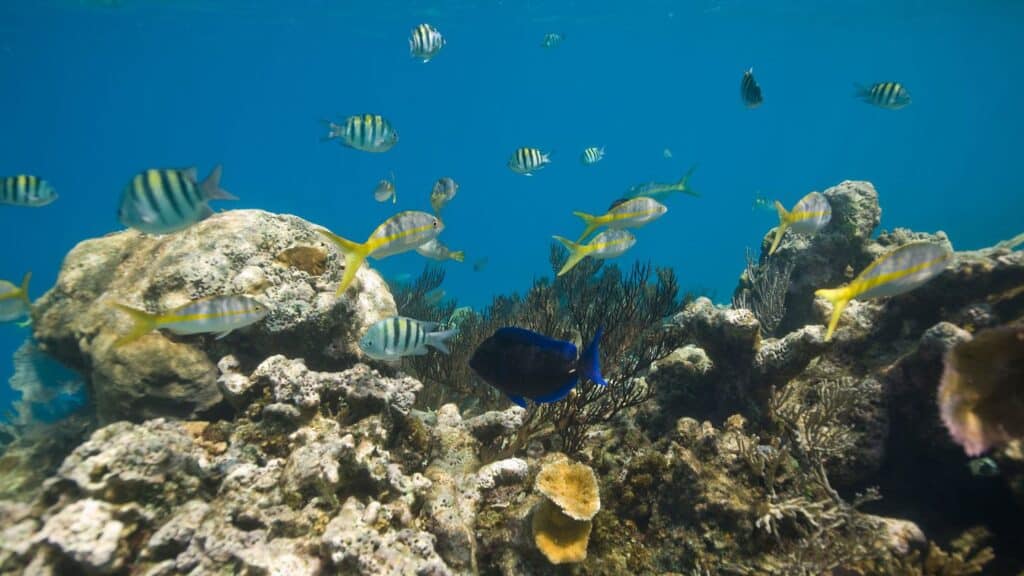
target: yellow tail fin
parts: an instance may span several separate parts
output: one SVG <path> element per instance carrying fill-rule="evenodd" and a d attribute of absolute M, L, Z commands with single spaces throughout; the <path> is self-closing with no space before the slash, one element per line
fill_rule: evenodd
<path fill-rule="evenodd" d="M 345 260 L 345 268 L 341 282 L 337 290 L 336 295 L 341 295 L 351 283 L 355 277 L 356 273 L 368 255 L 369 251 L 368 247 L 364 244 L 357 243 L 343 238 L 323 229 L 316 230 L 334 243 L 344 252 Z"/>
<path fill-rule="evenodd" d="M 569 251 L 569 256 L 565 263 L 556 276 L 560 276 L 565 274 L 581 261 L 583 258 L 587 256 L 589 251 L 587 247 L 571 241 L 563 237 L 555 235 L 553 238 L 563 244 Z"/>
<path fill-rule="evenodd" d="M 29 283 L 32 276 L 32 272 L 27 272 L 24 276 L 21 285 L 19 289 L 19 298 L 23 300 L 27 305 L 31 306 L 31 301 L 29 297 Z"/>
<path fill-rule="evenodd" d="M 586 226 L 585 230 L 575 243 L 580 243 L 593 232 L 602 225 L 598 217 L 582 212 L 573 212 L 573 214 L 583 219 Z"/>
<path fill-rule="evenodd" d="M 125 335 L 114 342 L 114 347 L 119 347 L 134 341 L 155 329 L 157 325 L 158 316 L 153 314 L 118 303 L 112 305 L 130 316 L 134 323 L 133 328 Z"/>
<path fill-rule="evenodd" d="M 830 340 L 837 326 L 842 313 L 850 299 L 851 298 L 846 287 L 833 289 L 820 289 L 815 292 L 815 296 L 824 298 L 832 303 L 833 309 L 825 339 L 826 342 Z"/>
<path fill-rule="evenodd" d="M 689 186 L 688 181 L 698 166 L 695 163 L 682 178 L 677 182 L 675 187 L 679 192 L 696 197 L 700 197 L 700 194 Z"/>
<path fill-rule="evenodd" d="M 769 251 L 769 255 L 772 255 L 776 250 L 785 232 L 788 228 L 790 224 L 789 219 L 789 213 L 781 203 L 776 200 L 775 205 L 779 218 L 779 222 L 773 242 Z"/>
<path fill-rule="evenodd" d="M 457 262 L 463 262 L 465 257 L 464 251 L 458 251 L 450 252 L 449 257 Z"/>

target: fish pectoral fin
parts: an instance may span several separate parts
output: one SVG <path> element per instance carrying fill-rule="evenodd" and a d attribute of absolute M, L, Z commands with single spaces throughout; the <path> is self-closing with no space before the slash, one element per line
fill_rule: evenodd
<path fill-rule="evenodd" d="M 17 326 L 21 328 L 25 328 L 31 326 L 33 322 L 31 317 L 28 318 L 22 322 L 17 323 Z"/>
<path fill-rule="evenodd" d="M 517 395 L 507 394 L 508 398 L 514 403 L 519 406 L 525 409 L 527 406 L 526 400 L 521 396 Z"/>
<path fill-rule="evenodd" d="M 233 329 L 228 329 L 228 330 L 218 333 L 215 337 L 216 340 L 220 340 L 232 333 Z"/>
<path fill-rule="evenodd" d="M 155 224 L 158 220 L 158 214 L 153 210 L 147 206 L 141 203 L 137 204 L 137 209 L 140 217 L 143 222 L 147 224 Z"/>
<path fill-rule="evenodd" d="M 559 401 L 565 398 L 578 383 L 578 376 L 574 373 L 563 385 L 554 391 L 548 394 L 536 397 L 534 400 L 538 403 L 551 403 Z"/>

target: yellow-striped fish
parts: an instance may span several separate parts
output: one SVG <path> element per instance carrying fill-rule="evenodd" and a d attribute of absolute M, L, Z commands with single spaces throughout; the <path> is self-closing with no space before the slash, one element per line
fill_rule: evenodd
<path fill-rule="evenodd" d="M 345 253 L 345 270 L 337 291 L 338 295 L 342 294 L 355 277 L 357 271 L 368 256 L 378 259 L 412 250 L 434 238 L 445 228 L 442 221 L 437 217 L 429 213 L 417 211 L 403 211 L 389 218 L 378 226 L 364 243 L 357 243 L 338 236 L 324 229 L 317 229 L 320 233 L 332 241 Z"/>
<path fill-rule="evenodd" d="M 640 197 L 622 201 L 615 205 L 607 212 L 600 216 L 596 216 L 581 212 L 572 213 L 582 219 L 587 227 L 576 242 L 581 242 L 594 231 L 603 226 L 614 229 L 635 228 L 641 227 L 667 213 L 667 207 L 654 199 L 646 197 Z"/>
<path fill-rule="evenodd" d="M 195 301 L 160 314 L 154 314 L 118 303 L 113 304 L 116 308 L 128 314 L 134 322 L 133 328 L 125 335 L 115 341 L 114 346 L 121 346 L 134 341 L 155 329 L 167 329 L 176 334 L 185 335 L 204 333 L 215 333 L 217 339 L 224 338 L 234 330 L 253 324 L 263 319 L 268 313 L 267 308 L 255 299 L 245 296 L 219 296 Z"/>
<path fill-rule="evenodd" d="M 457 262 L 464 262 L 464 251 L 452 251 L 445 245 L 435 238 L 419 246 L 415 249 L 418 254 L 436 260 L 442 261 L 451 259 Z"/>
<path fill-rule="evenodd" d="M 348 116 L 341 125 L 330 121 L 324 121 L 328 128 L 328 135 L 321 140 L 325 141 L 334 139 L 338 140 L 341 145 L 362 151 L 374 153 L 380 153 L 390 150 L 399 140 L 398 133 L 387 120 L 380 115 L 368 114 Z"/>
<path fill-rule="evenodd" d="M 155 234 L 166 234 L 184 229 L 213 214 L 208 204 L 212 199 L 236 200 L 237 198 L 220 188 L 221 166 L 217 165 L 202 183 L 197 182 L 196 169 L 150 169 L 136 174 L 124 189 L 118 215 L 122 224 L 146 233 Z"/>
<path fill-rule="evenodd" d="M 551 162 L 549 155 L 536 148 L 526 147 L 521 147 L 514 152 L 510 158 L 507 164 L 512 171 L 522 175 L 531 176 L 534 171 L 538 170 L 547 164 Z"/>
<path fill-rule="evenodd" d="M 428 62 L 439 53 L 446 43 L 442 34 L 435 28 L 429 24 L 424 23 L 419 25 L 411 31 L 409 42 L 410 54 L 413 57 L 422 59 L 424 63 Z"/>
<path fill-rule="evenodd" d="M 47 182 L 35 176 L 23 174 L 0 179 L 0 204 L 5 204 L 28 207 L 40 207 L 51 203 L 58 198 L 54 188 Z"/>
<path fill-rule="evenodd" d="M 635 244 L 636 240 L 634 236 L 626 230 L 609 229 L 594 237 L 592 241 L 585 245 L 578 244 L 560 236 L 552 236 L 570 251 L 569 257 L 559 272 L 558 276 L 564 275 L 580 262 L 584 258 L 588 256 L 600 259 L 607 259 L 619 256 Z"/>
<path fill-rule="evenodd" d="M 815 295 L 829 300 L 834 306 L 825 340 L 830 340 L 838 324 L 841 315 L 848 302 L 852 299 L 865 299 L 894 296 L 910 291 L 922 285 L 943 271 L 953 254 L 943 245 L 927 242 L 913 242 L 900 247 L 875 260 L 865 270 L 846 286 L 833 289 L 818 289 Z"/>
<path fill-rule="evenodd" d="M 675 192 L 681 193 L 696 197 L 701 196 L 688 183 L 697 166 L 693 165 L 688 171 L 680 180 L 674 183 L 668 183 L 650 182 L 632 186 L 623 197 L 613 202 L 612 206 L 622 202 L 623 200 L 643 196 L 658 199 L 662 199 Z"/>
<path fill-rule="evenodd" d="M 855 85 L 856 96 L 863 101 L 882 108 L 894 110 L 903 108 L 911 103 L 911 98 L 908 92 L 904 86 L 898 82 L 889 81 L 887 82 L 879 82 L 867 88 L 859 85 Z"/>
<path fill-rule="evenodd" d="M 30 312 L 30 308 L 31 304 L 28 293 L 29 284 L 31 277 L 31 272 L 25 274 L 20 286 L 16 286 L 8 281 L 0 280 L 0 322 L 10 322 L 27 316 Z"/>
<path fill-rule="evenodd" d="M 791 229 L 796 233 L 812 235 L 819 231 L 831 221 L 831 208 L 826 197 L 822 193 L 812 192 L 805 196 L 793 207 L 792 211 L 787 211 L 779 201 L 775 201 L 774 205 L 779 217 L 779 222 L 773 242 L 769 251 L 769 256 L 775 252 L 786 230 Z"/>

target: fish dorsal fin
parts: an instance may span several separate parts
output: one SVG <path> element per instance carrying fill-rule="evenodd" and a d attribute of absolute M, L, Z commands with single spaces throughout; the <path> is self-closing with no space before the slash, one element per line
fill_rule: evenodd
<path fill-rule="evenodd" d="M 187 181 L 194 183 L 198 183 L 198 173 L 196 167 L 192 166 L 180 170 L 181 173 Z"/>
<path fill-rule="evenodd" d="M 520 343 L 526 344 L 554 352 L 571 361 L 577 360 L 577 349 L 575 345 L 569 342 L 555 339 L 526 329 L 515 327 L 505 327 L 496 331 L 495 335 L 502 339 Z"/>

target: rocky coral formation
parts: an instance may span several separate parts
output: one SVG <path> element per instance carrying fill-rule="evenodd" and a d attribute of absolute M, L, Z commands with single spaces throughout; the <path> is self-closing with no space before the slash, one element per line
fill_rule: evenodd
<path fill-rule="evenodd" d="M 352 361 L 358 351 L 353 347 L 364 327 L 395 312 L 394 303 L 381 278 L 369 268 L 360 269 L 357 279 L 361 290 L 340 299 L 333 295 L 344 264 L 309 223 L 299 218 L 253 210 L 236 210 L 215 214 L 180 233 L 154 237 L 130 230 L 82 242 L 67 255 L 55 286 L 35 303 L 33 310 L 34 336 L 43 348 L 87 377 L 102 420 L 130 419 L 136 421 L 163 416 L 194 418 L 208 412 L 222 401 L 215 360 L 230 353 L 249 366 L 275 353 L 304 358 L 317 366 L 339 366 Z M 129 329 L 129 319 L 112 308 L 115 301 L 158 313 L 203 297 L 247 293 L 269 307 L 270 313 L 262 322 L 217 342 L 206 336 L 179 337 L 157 331 L 130 345 L 115 347 L 112 342 Z"/>
<path fill-rule="evenodd" d="M 825 192 L 833 207 L 833 222 L 812 239 L 788 233 L 775 257 L 792 263 L 792 284 L 779 328 L 768 337 L 754 313 L 697 299 L 671 318 L 657 339 L 675 349 L 628 381 L 654 395 L 590 423 L 571 448 L 545 441 L 575 413 L 515 408 L 467 417 L 472 397 L 425 412 L 413 408 L 424 384 L 397 371 L 353 363 L 352 331 L 394 306 L 373 271 L 359 271 L 364 290 L 336 301 L 331 283 L 341 265 L 307 223 L 251 211 L 213 216 L 217 229 L 153 239 L 130 232 L 84 243 L 69 255 L 60 280 L 36 312 L 36 332 L 47 349 L 88 375 L 103 417 L 112 420 L 67 454 L 28 474 L 37 453 L 19 437 L 11 440 L 0 466 L 0 574 L 425 574 L 912 574 L 1001 573 L 1018 566 L 1020 512 L 1012 504 L 1024 457 L 1018 441 L 991 455 L 1003 475 L 982 479 L 974 476 L 938 418 L 936 391 L 946 352 L 979 330 L 1019 320 L 1024 313 L 1024 254 L 1007 245 L 957 254 L 946 271 L 918 290 L 890 299 L 850 304 L 831 343 L 823 340 L 827 306 L 812 295 L 821 286 L 837 286 L 885 250 L 922 237 L 945 242 L 944 236 L 895 231 L 871 238 L 880 216 L 877 195 L 868 183 L 847 182 Z M 223 340 L 154 334 L 141 339 L 137 353 L 109 346 L 126 325 L 104 307 L 112 299 L 155 309 L 234 288 L 265 300 L 275 311 L 266 322 Z M 965 528 L 992 519 L 996 558 L 984 531 Z M 156 352 L 171 354 L 173 360 L 143 361 Z"/>

